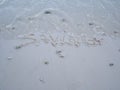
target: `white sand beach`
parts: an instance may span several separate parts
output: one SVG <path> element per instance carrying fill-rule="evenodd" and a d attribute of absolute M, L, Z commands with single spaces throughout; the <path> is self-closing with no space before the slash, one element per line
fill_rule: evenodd
<path fill-rule="evenodd" d="M 120 0 L 68 0 L 51 0 L 53 1 L 45 0 L 19 0 L 0 0 L 0 90 L 120 90 L 120 17 Z"/>

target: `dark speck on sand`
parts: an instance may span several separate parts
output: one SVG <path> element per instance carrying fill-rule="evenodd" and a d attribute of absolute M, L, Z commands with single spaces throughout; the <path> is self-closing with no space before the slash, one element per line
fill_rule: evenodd
<path fill-rule="evenodd" d="M 44 14 L 52 14 L 52 12 L 50 11 L 45 11 Z"/>
<path fill-rule="evenodd" d="M 112 33 L 116 34 L 119 32 L 115 31 Z"/>
<path fill-rule="evenodd" d="M 91 26 L 95 24 L 92 22 L 87 23 L 90 25 L 88 26 Z"/>
<path fill-rule="evenodd" d="M 117 50 L 120 52 L 120 49 Z"/>
<path fill-rule="evenodd" d="M 110 68 L 111 67 L 114 66 L 114 63 L 109 63 Z"/>
<path fill-rule="evenodd" d="M 66 22 L 66 18 L 65 20 L 63 17 L 62 22 Z"/>
<path fill-rule="evenodd" d="M 12 27 L 12 30 L 15 30 L 15 27 Z"/>
<path fill-rule="evenodd" d="M 19 49 L 23 47 L 21 46 L 16 46 L 15 49 Z"/>
<path fill-rule="evenodd" d="M 44 64 L 47 65 L 50 63 L 47 61 L 45 61 Z"/>
<path fill-rule="evenodd" d="M 44 83 L 46 82 L 42 79 L 40 79 L 38 80 L 42 83 Z"/>

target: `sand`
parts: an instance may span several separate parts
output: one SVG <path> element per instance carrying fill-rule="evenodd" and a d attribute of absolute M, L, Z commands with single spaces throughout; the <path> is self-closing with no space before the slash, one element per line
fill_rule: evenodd
<path fill-rule="evenodd" d="M 15 0 L 11 1 L 7 0 L 0 0 L 0 90 L 120 90 L 120 54 L 120 22 L 119 15 L 120 1 L 106 0 L 97 1 L 93 0 L 70 0 L 68 1 L 64 0 L 58 1 L 60 0 L 47 1 L 49 0 L 30 0 L 32 1 L 24 0 L 19 1 Z"/>

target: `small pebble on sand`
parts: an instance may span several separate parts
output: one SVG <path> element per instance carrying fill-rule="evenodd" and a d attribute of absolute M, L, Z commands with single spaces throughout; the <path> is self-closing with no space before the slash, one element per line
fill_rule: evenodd
<path fill-rule="evenodd" d="M 88 26 L 91 26 L 95 24 L 92 22 L 87 23 L 90 25 Z"/>
<path fill-rule="evenodd" d="M 114 66 L 114 63 L 109 63 L 110 68 L 111 67 Z"/>
<path fill-rule="evenodd" d="M 19 49 L 23 47 L 21 46 L 16 46 L 15 49 Z"/>
<path fill-rule="evenodd" d="M 62 53 L 62 51 L 61 50 L 57 50 L 56 53 L 57 54 Z"/>
<path fill-rule="evenodd" d="M 116 34 L 119 32 L 115 31 L 112 33 Z"/>
<path fill-rule="evenodd" d="M 50 11 L 45 11 L 44 14 L 52 14 L 52 12 Z"/>
<path fill-rule="evenodd" d="M 65 20 L 64 18 L 60 21 L 65 22 L 66 22 L 66 18 Z"/>
<path fill-rule="evenodd" d="M 64 56 L 63 55 L 59 55 L 60 58 L 64 58 Z"/>
<path fill-rule="evenodd" d="M 15 27 L 10 28 L 13 30 L 15 30 Z"/>
<path fill-rule="evenodd" d="M 39 80 L 41 83 L 45 83 L 45 81 L 44 80 L 40 78 Z"/>
<path fill-rule="evenodd" d="M 120 52 L 120 49 L 117 50 Z"/>
<path fill-rule="evenodd" d="M 45 61 L 44 64 L 47 65 L 50 63 L 47 61 Z"/>

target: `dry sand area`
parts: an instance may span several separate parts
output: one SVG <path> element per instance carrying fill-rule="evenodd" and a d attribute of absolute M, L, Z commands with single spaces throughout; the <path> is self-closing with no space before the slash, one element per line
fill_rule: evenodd
<path fill-rule="evenodd" d="M 19 0 L 0 0 L 0 90 L 120 90 L 120 17 L 120 1 L 118 0 L 56 0 L 51 0 L 53 1 L 45 0 Z"/>

